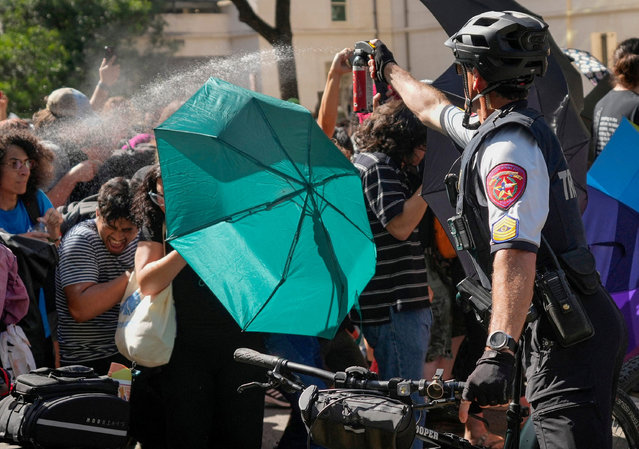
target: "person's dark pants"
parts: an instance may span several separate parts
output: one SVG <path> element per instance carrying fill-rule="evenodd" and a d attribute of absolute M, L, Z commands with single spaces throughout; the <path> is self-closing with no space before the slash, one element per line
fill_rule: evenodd
<path fill-rule="evenodd" d="M 565 349 L 555 342 L 552 329 L 545 317 L 535 320 L 525 331 L 525 364 L 527 383 L 526 396 L 532 407 L 532 416 L 539 445 L 543 449 L 606 449 L 611 447 L 611 416 L 618 375 L 626 348 L 626 330 L 622 315 L 606 291 L 601 286 L 598 292 L 589 296 L 581 295 L 582 302 L 594 326 L 595 334 L 588 340 Z"/>
<path fill-rule="evenodd" d="M 154 375 L 153 381 L 159 385 L 161 399 L 164 405 L 164 422 L 155 424 L 156 432 L 163 433 L 168 448 L 203 449 L 218 448 L 222 449 L 233 448 L 260 449 L 262 442 L 264 403 L 264 391 L 259 388 L 249 389 L 241 394 L 236 391 L 240 385 L 255 381 L 262 382 L 266 379 L 265 371 L 259 367 L 235 362 L 232 356 L 236 348 L 246 347 L 262 351 L 262 338 L 259 333 L 241 332 L 237 329 L 220 329 L 213 338 L 203 337 L 198 340 L 183 341 L 178 333 L 170 362 Z"/>
<path fill-rule="evenodd" d="M 317 337 L 285 334 L 268 334 L 265 339 L 266 350 L 270 354 L 279 356 L 294 362 L 319 368 L 323 368 L 321 356 L 320 343 Z M 291 412 L 285 429 L 278 444 L 277 449 L 288 449 L 307 448 L 308 433 L 302 420 L 298 403 L 300 393 L 290 393 L 281 391 L 291 404 Z M 325 382 L 318 378 L 297 373 L 301 380 L 306 386 L 315 385 L 322 389 L 326 388 Z M 311 442 L 311 449 L 321 449 L 321 447 Z"/>

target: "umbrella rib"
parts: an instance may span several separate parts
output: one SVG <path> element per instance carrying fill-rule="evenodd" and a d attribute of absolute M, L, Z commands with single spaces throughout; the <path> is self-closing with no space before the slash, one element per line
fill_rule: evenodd
<path fill-rule="evenodd" d="M 334 204 L 328 200 L 318 191 L 314 189 L 315 193 L 322 198 L 324 202 L 328 205 L 359 231 L 370 240 L 373 241 L 373 238 L 368 237 L 367 233 L 363 230 L 338 208 Z M 316 186 L 325 184 L 329 181 L 338 178 L 348 176 L 354 176 L 351 174 L 337 174 L 326 178 L 320 182 L 314 184 L 314 188 Z"/>
<path fill-rule="evenodd" d="M 233 149 L 237 153 L 249 160 L 259 167 L 288 180 L 300 184 L 305 184 L 305 182 L 295 178 L 280 171 L 276 170 L 270 166 L 263 163 L 254 157 L 238 148 L 234 145 L 223 139 L 217 136 L 212 136 L 202 133 L 178 130 L 170 130 L 174 133 L 180 133 L 192 135 L 197 135 L 212 139 L 216 139 Z M 295 164 L 293 164 L 300 175 L 303 180 L 304 176 L 300 173 Z M 287 159 L 291 160 L 287 153 Z M 277 144 L 281 146 L 279 140 Z M 269 123 L 269 128 L 271 128 Z"/>
<path fill-rule="evenodd" d="M 196 232 L 206 228 L 208 228 L 222 222 L 235 222 L 249 215 L 268 210 L 299 195 L 302 192 L 306 191 L 306 188 L 302 188 L 291 192 L 273 201 L 256 205 L 220 218 L 216 220 L 188 230 L 188 233 Z M 181 236 L 172 236 L 167 238 L 167 241 L 170 241 Z"/>
<path fill-rule="evenodd" d="M 250 320 L 243 328 L 243 330 L 247 330 L 252 323 L 268 304 L 286 280 L 293 254 L 299 240 L 300 235 L 305 213 L 310 195 L 307 195 L 305 199 L 304 204 L 293 240 L 291 244 L 285 265 L 283 271 L 281 279 L 275 287 L 268 298 Z"/>
<path fill-rule="evenodd" d="M 273 127 L 268 119 L 268 117 L 262 108 L 259 102 L 256 103 L 265 123 L 268 127 L 270 131 L 273 138 L 282 151 L 294 168 L 298 173 L 301 179 L 306 179 L 302 172 L 299 169 L 297 165 L 282 144 Z M 309 118 L 311 117 L 309 114 Z M 298 180 L 295 181 L 299 182 Z"/>
<path fill-rule="evenodd" d="M 330 249 L 331 260 L 336 267 L 339 267 L 339 262 L 335 254 L 334 246 L 329 232 L 324 232 L 327 241 Z M 321 213 L 319 213 L 319 208 L 315 199 L 311 195 L 311 200 L 315 208 L 318 212 L 318 219 L 322 225 L 321 229 L 326 231 L 326 227 L 324 224 Z M 327 316 L 327 325 L 333 306 L 332 302 L 330 308 L 326 316 Z M 338 294 L 337 297 L 337 301 L 340 302 L 344 296 Z M 337 211 L 344 216 L 344 214 L 333 206 L 331 205 Z M 341 304 L 337 303 L 338 309 L 341 308 Z M 329 204 L 324 197 L 318 194 L 320 196 Z M 359 228 L 355 227 L 359 230 Z"/>

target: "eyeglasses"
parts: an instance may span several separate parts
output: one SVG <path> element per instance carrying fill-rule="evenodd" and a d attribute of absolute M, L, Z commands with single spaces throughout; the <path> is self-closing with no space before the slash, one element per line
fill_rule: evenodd
<path fill-rule="evenodd" d="M 164 206 L 165 204 L 164 199 L 164 195 L 155 192 L 149 191 L 148 194 L 152 202 L 156 205 L 160 207 Z"/>
<path fill-rule="evenodd" d="M 30 170 L 31 170 L 36 167 L 37 163 L 36 161 L 32 159 L 28 159 L 24 161 L 22 161 L 18 159 L 11 159 L 8 163 L 4 163 L 0 164 L 0 165 L 4 165 L 8 166 L 12 169 L 15 170 L 19 170 L 24 166 L 25 166 Z"/>

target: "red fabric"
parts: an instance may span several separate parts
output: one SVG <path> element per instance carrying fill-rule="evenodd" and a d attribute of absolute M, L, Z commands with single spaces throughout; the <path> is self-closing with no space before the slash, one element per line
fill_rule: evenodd
<path fill-rule="evenodd" d="M 509 163 L 503 163 L 496 166 L 491 170 L 486 179 L 486 187 L 487 195 L 491 202 L 500 208 L 506 210 L 522 196 L 525 190 L 527 181 L 527 175 L 525 169 L 515 164 Z"/>
<path fill-rule="evenodd" d="M 7 325 L 17 323 L 26 315 L 29 305 L 29 299 L 27 291 L 23 282 L 18 273 L 17 261 L 15 256 L 5 245 L 0 245 L 0 321 Z"/>

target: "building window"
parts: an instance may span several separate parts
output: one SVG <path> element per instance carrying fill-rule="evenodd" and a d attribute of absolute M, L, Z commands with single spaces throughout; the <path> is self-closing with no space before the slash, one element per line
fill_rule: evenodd
<path fill-rule="evenodd" d="M 595 33 L 591 33 L 591 53 L 602 62 L 602 63 L 610 68 L 612 63 L 614 51 L 617 45 L 617 37 L 616 32 L 597 32 Z"/>
<path fill-rule="evenodd" d="M 346 21 L 346 0 L 331 0 L 331 20 L 335 22 L 336 21 Z"/>

